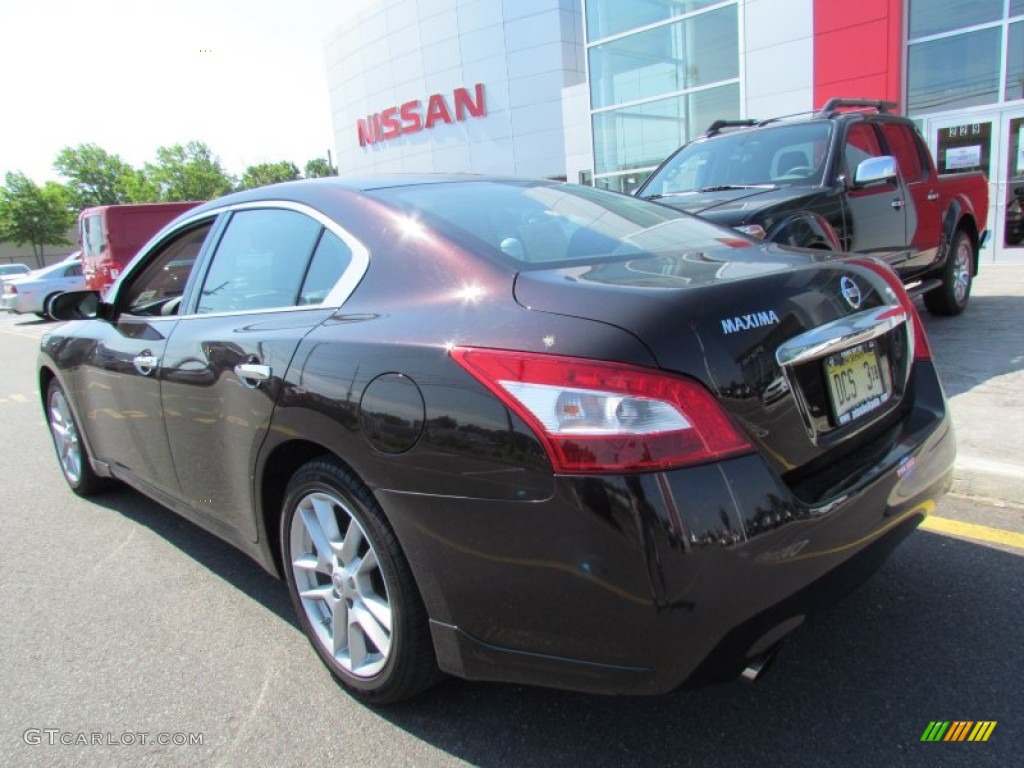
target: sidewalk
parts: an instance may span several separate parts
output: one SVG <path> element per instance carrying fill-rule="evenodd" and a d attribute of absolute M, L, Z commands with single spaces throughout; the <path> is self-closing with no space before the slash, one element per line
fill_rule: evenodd
<path fill-rule="evenodd" d="M 951 407 L 958 445 L 953 492 L 964 495 L 986 497 L 1024 505 L 1024 264 L 998 265 L 983 262 L 966 313 L 954 318 L 933 317 L 919 307 L 932 350 L 932 354 Z"/>

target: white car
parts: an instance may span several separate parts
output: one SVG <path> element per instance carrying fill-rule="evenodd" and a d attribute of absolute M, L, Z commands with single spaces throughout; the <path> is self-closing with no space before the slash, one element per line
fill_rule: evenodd
<path fill-rule="evenodd" d="M 48 302 L 56 296 L 67 291 L 84 290 L 86 286 L 81 260 L 67 262 L 63 262 L 30 272 L 28 275 L 7 280 L 3 286 L 3 293 L 0 297 L 0 310 L 19 314 L 34 313 L 41 317 L 47 317 Z"/>
<path fill-rule="evenodd" d="M 0 294 L 2 294 L 2 286 L 8 280 L 27 275 L 31 271 L 27 265 L 20 263 L 6 263 L 0 265 Z"/>

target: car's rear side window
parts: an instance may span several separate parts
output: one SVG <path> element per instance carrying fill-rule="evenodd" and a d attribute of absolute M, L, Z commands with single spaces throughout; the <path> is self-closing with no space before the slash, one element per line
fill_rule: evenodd
<path fill-rule="evenodd" d="M 212 313 L 249 311 L 295 306 L 314 249 L 323 228 L 319 222 L 299 212 L 283 209 L 253 209 L 234 212 L 218 245 L 202 287 L 196 311 L 201 314 Z"/>
<path fill-rule="evenodd" d="M 352 261 L 352 252 L 348 245 L 331 232 L 325 230 L 317 246 L 302 286 L 297 303 L 301 305 L 321 304 Z"/>

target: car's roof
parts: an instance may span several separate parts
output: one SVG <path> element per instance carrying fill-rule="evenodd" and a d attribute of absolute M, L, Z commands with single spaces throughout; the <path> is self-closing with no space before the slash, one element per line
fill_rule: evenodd
<path fill-rule="evenodd" d="M 241 203 L 280 200 L 294 201 L 316 206 L 333 192 L 342 191 L 360 193 L 395 187 L 466 182 L 517 183 L 555 184 L 559 182 L 490 175 L 426 173 L 392 173 L 380 174 L 324 177 L 279 183 L 233 193 L 217 198 L 186 212 L 182 217 L 191 217 Z"/>

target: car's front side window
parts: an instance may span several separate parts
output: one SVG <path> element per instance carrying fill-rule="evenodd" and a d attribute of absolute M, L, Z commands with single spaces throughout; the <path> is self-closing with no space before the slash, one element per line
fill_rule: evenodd
<path fill-rule="evenodd" d="M 299 293 L 314 249 L 323 229 L 321 224 L 308 216 L 292 210 L 267 208 L 235 211 L 218 245 L 202 287 L 196 312 L 201 314 L 248 311 L 294 306 L 300 301 Z"/>
<path fill-rule="evenodd" d="M 160 247 L 136 277 L 131 278 L 122 293 L 119 303 L 127 314 L 146 316 L 178 314 L 181 301 L 186 285 L 202 246 L 212 227 L 213 219 L 174 237 L 170 242 Z"/>

